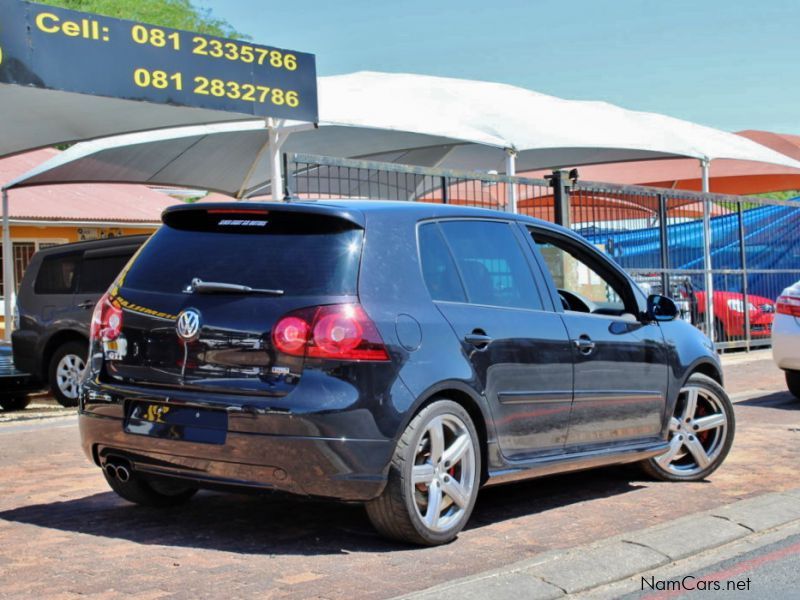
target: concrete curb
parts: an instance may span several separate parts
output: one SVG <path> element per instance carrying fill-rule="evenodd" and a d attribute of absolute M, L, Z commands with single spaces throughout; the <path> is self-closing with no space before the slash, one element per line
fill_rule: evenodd
<path fill-rule="evenodd" d="M 725 353 L 721 354 L 720 359 L 723 366 L 763 360 L 772 360 L 772 349 L 768 347 L 766 348 L 761 348 L 749 351 L 749 352 Z"/>
<path fill-rule="evenodd" d="M 634 532 L 624 534 L 583 546 L 544 553 L 534 558 L 437 586 L 403 597 L 416 600 L 466 600 L 490 597 L 494 600 L 518 599 L 547 600 L 609 584 L 730 543 L 737 540 L 800 520 L 800 488 L 788 491 L 766 494 Z"/>

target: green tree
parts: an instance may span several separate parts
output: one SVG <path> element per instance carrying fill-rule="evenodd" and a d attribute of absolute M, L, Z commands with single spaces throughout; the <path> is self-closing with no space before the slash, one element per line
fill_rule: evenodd
<path fill-rule="evenodd" d="M 800 197 L 800 190 L 788 190 L 788 191 L 764 193 L 756 195 L 761 197 L 780 200 L 788 200 Z"/>
<path fill-rule="evenodd" d="M 150 24 L 196 32 L 214 36 L 244 39 L 249 39 L 249 37 L 237 31 L 225 20 L 216 18 L 212 15 L 210 10 L 195 7 L 190 0 L 38 0 L 40 3 L 113 17 L 143 22 Z"/>

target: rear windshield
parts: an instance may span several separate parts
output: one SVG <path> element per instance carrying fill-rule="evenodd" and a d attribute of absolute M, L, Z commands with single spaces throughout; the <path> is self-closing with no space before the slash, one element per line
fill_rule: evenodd
<path fill-rule="evenodd" d="M 123 284 L 125 288 L 157 292 L 180 293 L 197 277 L 203 281 L 245 285 L 255 288 L 280 289 L 292 296 L 335 295 L 356 295 L 358 272 L 363 236 L 363 231 L 345 220 L 302 213 L 227 214 L 225 210 L 215 214 L 192 211 L 170 219 L 146 244 L 126 275 Z"/>

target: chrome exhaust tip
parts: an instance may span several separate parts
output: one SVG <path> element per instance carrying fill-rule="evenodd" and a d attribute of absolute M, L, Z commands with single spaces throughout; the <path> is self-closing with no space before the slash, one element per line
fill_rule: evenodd
<path fill-rule="evenodd" d="M 105 465 L 104 469 L 109 478 L 113 479 L 117 477 L 117 469 L 114 465 L 109 463 Z"/>
<path fill-rule="evenodd" d="M 127 482 L 130 478 L 130 473 L 128 469 L 124 466 L 121 465 L 116 467 L 116 476 L 119 481 L 123 483 Z"/>

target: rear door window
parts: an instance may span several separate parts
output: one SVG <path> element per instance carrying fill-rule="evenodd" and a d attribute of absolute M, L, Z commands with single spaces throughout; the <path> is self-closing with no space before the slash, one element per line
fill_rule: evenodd
<path fill-rule="evenodd" d="M 124 253 L 95 253 L 87 252 L 84 257 L 78 285 L 78 293 L 101 293 L 105 292 L 130 259 L 134 251 Z"/>
<path fill-rule="evenodd" d="M 542 310 L 543 304 L 523 249 L 508 223 L 472 220 L 468 221 L 444 221 L 439 224 L 454 258 L 470 303 L 493 306 Z"/>
<path fill-rule="evenodd" d="M 167 215 L 167 223 L 146 244 L 126 274 L 123 285 L 127 288 L 156 292 L 179 293 L 186 289 L 195 277 L 208 282 L 239 284 L 252 287 L 283 290 L 287 296 L 356 295 L 363 236 L 363 230 L 343 219 L 300 212 L 267 212 L 246 216 L 233 214 L 233 208 L 218 216 L 202 210 Z"/>
<path fill-rule="evenodd" d="M 80 252 L 71 254 L 48 256 L 43 259 L 34 285 L 35 294 L 69 294 L 74 293 L 77 282 L 78 271 L 81 257 Z"/>
<path fill-rule="evenodd" d="M 436 223 L 428 223 L 419 227 L 420 259 L 425 282 L 433 300 L 443 301 L 466 302 L 466 295 L 460 279 L 456 265 Z"/>

